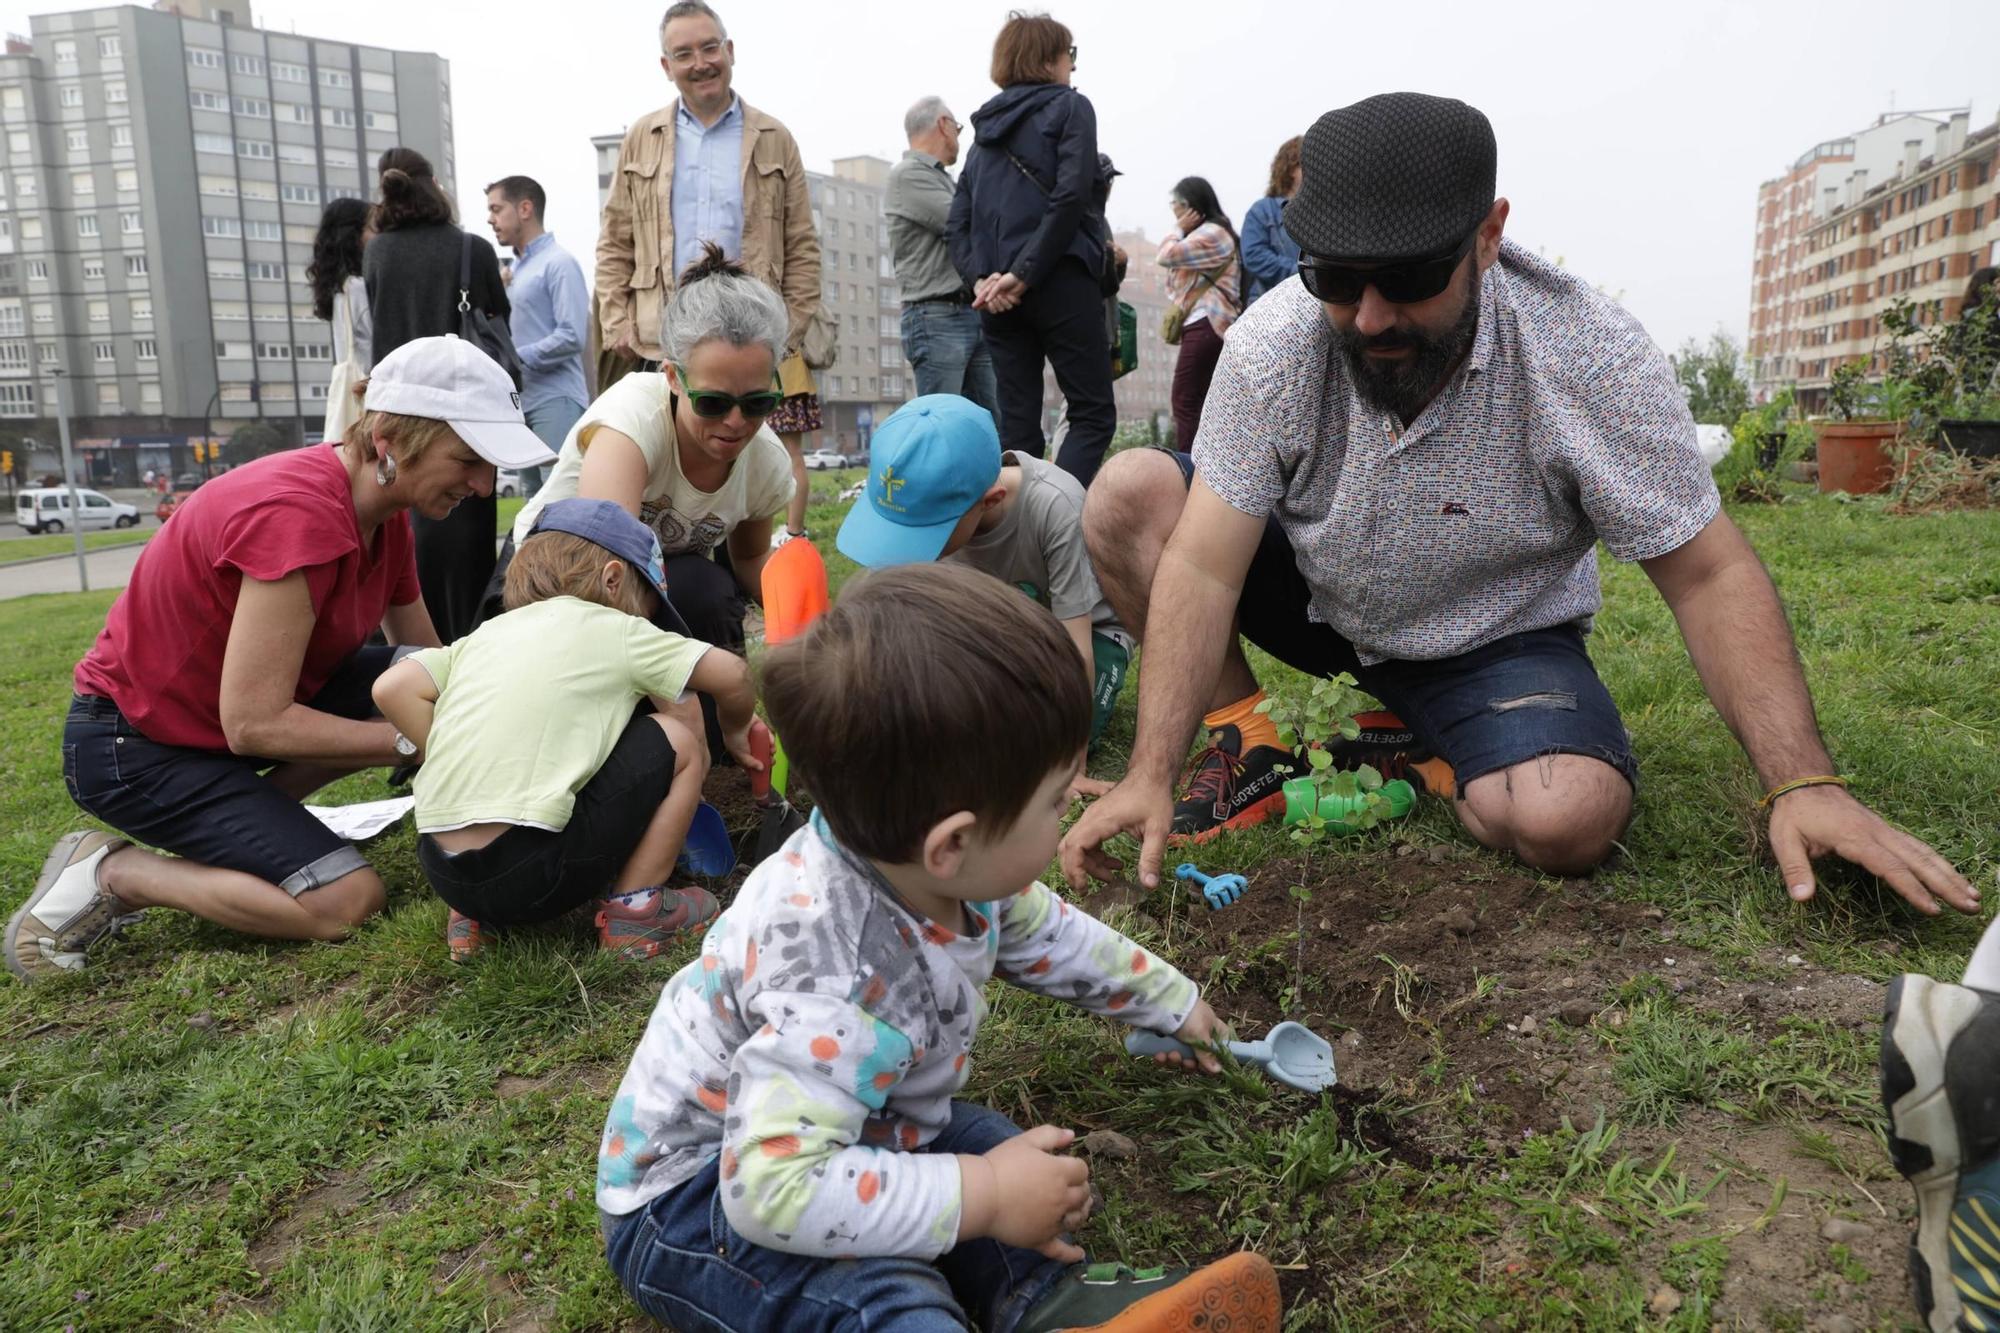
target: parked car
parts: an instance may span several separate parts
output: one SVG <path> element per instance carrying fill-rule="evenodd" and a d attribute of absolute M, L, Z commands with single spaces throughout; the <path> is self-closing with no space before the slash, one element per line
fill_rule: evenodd
<path fill-rule="evenodd" d="M 173 478 L 173 488 L 178 491 L 191 491 L 196 489 L 203 483 L 204 479 L 200 474 L 193 472 L 184 472 Z"/>
<path fill-rule="evenodd" d="M 16 502 L 17 522 L 30 533 L 57 533 L 67 530 L 72 521 L 68 488 L 32 488 L 19 491 Z M 97 491 L 79 488 L 77 495 L 82 507 L 81 519 L 75 524 L 84 530 L 133 527 L 140 522 L 139 511 L 135 506 L 114 501 Z"/>
<path fill-rule="evenodd" d="M 805 454 L 804 459 L 806 467 L 810 470 L 829 470 L 847 466 L 845 457 L 837 451 L 825 450 L 818 450 Z"/>
<path fill-rule="evenodd" d="M 163 522 L 183 503 L 191 496 L 192 491 L 176 490 L 161 497 L 155 508 L 156 517 Z"/>
<path fill-rule="evenodd" d="M 495 492 L 496 497 L 511 498 L 520 494 L 520 481 L 518 472 L 510 469 L 496 469 Z"/>

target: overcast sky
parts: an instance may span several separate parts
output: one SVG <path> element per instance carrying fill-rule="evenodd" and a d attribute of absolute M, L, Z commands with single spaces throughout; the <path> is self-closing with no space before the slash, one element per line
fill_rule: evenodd
<path fill-rule="evenodd" d="M 1657 3 L 1377 4 L 1069 0 L 1054 7 L 1080 47 L 1076 86 L 1096 104 L 1102 146 L 1123 170 L 1109 209 L 1114 225 L 1159 235 L 1169 221 L 1165 196 L 1182 175 L 1207 175 L 1236 221 L 1262 191 L 1274 147 L 1327 110 L 1378 92 L 1410 89 L 1467 99 L 1493 120 L 1499 145 L 1499 189 L 1512 203 L 1508 234 L 1620 296 L 1665 348 L 1722 326 L 1740 337 L 1745 323 L 1756 189 L 1816 142 L 1861 128 L 1883 110 L 1971 104 L 1974 127 L 1992 122 L 2000 92 L 2000 3 L 1951 0 L 1907 9 L 1849 0 Z M 444 55 L 452 64 L 461 210 L 483 225 L 485 181 L 517 172 L 538 178 L 550 194 L 549 225 L 588 268 L 596 234 L 593 135 L 620 130 L 673 95 L 656 59 L 660 0 L 499 0 L 468 6 L 425 0 L 251 0 L 260 27 Z M 963 121 L 994 91 L 986 76 L 992 39 L 1010 6 L 979 1 L 716 0 L 737 49 L 736 90 L 793 129 L 809 168 L 828 171 L 835 156 L 900 154 L 902 112 L 922 93 L 941 93 Z M 40 7 L 0 0 L 0 19 L 17 32 Z"/>

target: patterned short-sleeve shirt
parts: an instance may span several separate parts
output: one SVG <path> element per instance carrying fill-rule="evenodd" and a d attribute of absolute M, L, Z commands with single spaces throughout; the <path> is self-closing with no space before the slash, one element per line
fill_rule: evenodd
<path fill-rule="evenodd" d="M 1407 428 L 1355 395 L 1338 340 L 1322 308 L 1294 276 L 1256 302 L 1232 328 L 1207 397 L 1193 451 L 1197 475 L 1232 507 L 1255 516 L 1277 515 L 1313 593 L 1310 615 L 1354 642 L 1362 662 L 1435 659 L 1463 653 L 1508 635 L 1590 619 L 1601 606 L 1594 547 L 1600 539 L 1618 560 L 1646 560 L 1673 551 L 1697 535 L 1720 511 L 1719 497 L 1670 364 L 1628 312 L 1581 281 L 1507 241 L 1481 282 L 1478 332 L 1465 364 Z"/>

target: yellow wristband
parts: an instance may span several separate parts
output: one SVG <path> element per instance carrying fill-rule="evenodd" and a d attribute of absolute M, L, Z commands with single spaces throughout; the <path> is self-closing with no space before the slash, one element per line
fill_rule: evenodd
<path fill-rule="evenodd" d="M 1767 793 L 1757 804 L 1759 811 L 1768 808 L 1777 798 L 1794 790 L 1813 786 L 1832 785 L 1847 788 L 1849 784 L 1847 779 L 1838 775 L 1818 775 L 1801 778 L 1778 786 Z"/>

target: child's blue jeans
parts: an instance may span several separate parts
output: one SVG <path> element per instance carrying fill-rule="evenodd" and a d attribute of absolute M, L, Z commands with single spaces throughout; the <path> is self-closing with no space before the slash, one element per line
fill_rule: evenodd
<path fill-rule="evenodd" d="M 910 1258 L 821 1259 L 763 1248 L 744 1239 L 728 1224 L 718 1191 L 718 1164 L 712 1161 L 695 1177 L 612 1224 L 606 1241 L 609 1261 L 622 1286 L 645 1311 L 681 1333 L 829 1332 L 942 1333 L 970 1328 L 1007 1333 L 1062 1275 L 1068 1265 L 988 1238 L 962 1243 L 933 1261 Z M 950 1126 L 920 1152 L 982 1154 L 1021 1131 L 1003 1115 L 962 1102 L 953 1102 Z"/>

